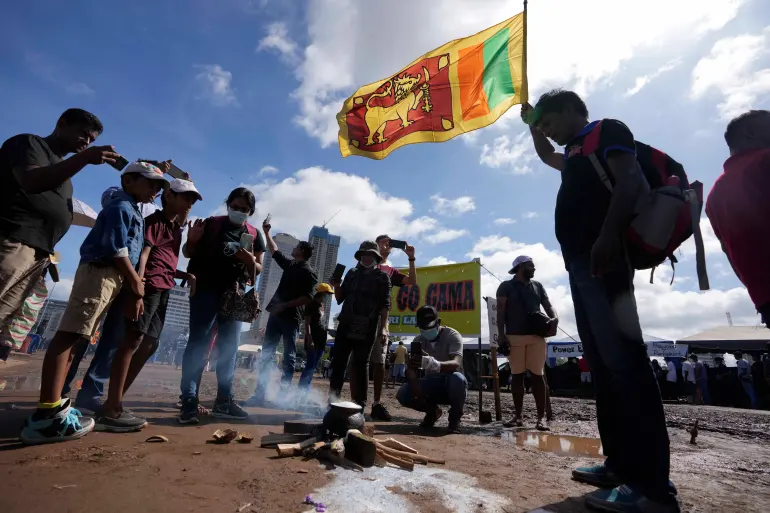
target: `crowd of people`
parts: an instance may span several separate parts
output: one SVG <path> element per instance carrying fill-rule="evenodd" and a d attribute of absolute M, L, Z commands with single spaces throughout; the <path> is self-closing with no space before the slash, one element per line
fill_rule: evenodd
<path fill-rule="evenodd" d="M 324 296 L 332 294 L 341 306 L 331 369 L 330 402 L 340 397 L 349 363 L 351 398 L 363 407 L 367 405 L 370 364 L 375 376 L 371 419 L 388 421 L 391 417 L 381 398 L 389 344 L 388 316 L 392 288 L 416 283 L 415 248 L 405 244 L 410 269 L 404 274 L 386 263 L 392 248 L 387 234 L 362 243 L 354 256 L 358 264 L 341 278 L 322 284 L 309 263 L 313 247 L 302 241 L 285 256 L 272 238 L 269 215 L 259 230 L 247 222 L 257 209 L 253 192 L 239 186 L 226 198 L 227 215 L 187 222 L 192 206 L 203 197 L 188 176 L 166 180 L 171 161 L 142 160 L 124 165 L 112 146 L 91 146 L 103 129 L 98 117 L 77 108 L 64 112 L 49 137 L 24 134 L 6 140 L 0 152 L 0 324 L 13 315 L 48 268 L 56 245 L 72 225 L 72 178 L 89 164 L 121 167 L 120 186 L 106 192 L 96 222 L 80 248 L 80 260 L 66 311 L 45 355 L 38 408 L 26 422 L 20 437 L 28 445 L 81 438 L 93 429 L 118 432 L 141 430 L 147 421 L 123 407 L 124 394 L 157 347 L 169 293 L 178 278 L 190 286 L 190 336 L 183 353 L 179 423 L 198 423 L 200 379 L 212 346 L 217 345 L 217 394 L 211 415 L 227 419 L 245 419 L 248 415 L 233 397 L 233 380 L 241 322 L 257 307 L 246 299 L 245 289 L 256 284 L 266 250 L 284 271 L 277 290 L 264 309 L 269 313 L 256 390 L 246 404 L 263 407 L 272 385 L 267 368 L 282 340 L 284 353 L 282 387 L 291 387 L 298 335 L 303 332 L 310 370 L 300 378 L 299 388 L 309 388 L 315 364 L 324 350 L 329 313 L 323 311 Z M 541 96 L 535 107 L 523 105 L 522 118 L 529 126 L 537 154 L 543 162 L 561 173 L 562 181 L 556 200 L 555 229 L 568 274 L 578 331 L 594 387 L 599 430 L 606 462 L 574 470 L 573 478 L 602 488 L 588 496 L 588 504 L 607 511 L 679 512 L 675 487 L 669 479 L 669 442 L 660 390 L 643 342 L 633 289 L 634 269 L 626 233 L 640 196 L 650 192 L 649 176 L 640 167 L 639 144 L 626 124 L 610 119 L 589 122 L 588 108 L 576 93 L 556 89 Z M 763 194 L 770 190 L 770 113 L 751 111 L 730 122 L 724 135 L 731 155 L 709 196 L 705 210 L 731 264 L 766 323 L 770 321 L 770 249 L 766 223 L 770 207 Z M 515 410 L 512 425 L 522 426 L 523 375 L 528 372 L 536 402 L 538 429 L 547 430 L 547 388 L 543 373 L 546 352 L 545 337 L 555 334 L 559 319 L 542 285 L 533 280 L 536 266 L 529 256 L 514 259 L 510 279 L 497 289 L 500 348 L 510 354 Z M 397 376 L 404 380 L 396 396 L 401 405 L 426 413 L 421 426 L 432 428 L 448 404 L 448 431 L 458 431 L 467 392 L 460 333 L 441 322 L 440 312 L 426 304 L 415 313 L 418 330 L 409 355 L 398 349 Z M 75 406 L 69 398 L 72 350 L 79 340 L 91 337 L 104 316 L 104 329 Z M 703 401 L 706 397 L 696 361 L 691 372 Z M 151 213 L 143 209 L 160 193 L 162 208 Z M 187 271 L 177 270 L 180 250 L 190 261 Z M 94 418 L 84 417 L 76 407 L 93 411 Z M 104 401 L 105 381 L 111 382 Z M 182 247 L 183 228 L 189 231 Z M 551 141 L 565 148 L 558 152 Z"/>

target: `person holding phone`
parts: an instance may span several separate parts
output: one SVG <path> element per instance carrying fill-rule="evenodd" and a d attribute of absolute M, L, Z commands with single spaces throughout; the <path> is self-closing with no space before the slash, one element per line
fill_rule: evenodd
<path fill-rule="evenodd" d="M 234 401 L 232 393 L 237 351 L 242 323 L 221 312 L 222 296 L 226 291 L 237 286 L 244 291 L 250 282 L 253 286 L 256 276 L 261 272 L 265 245 L 262 235 L 246 220 L 256 212 L 256 198 L 248 188 L 239 187 L 231 191 L 226 201 L 227 215 L 200 219 L 188 224 L 188 237 L 183 249 L 183 255 L 191 259 L 187 271 L 196 276 L 196 294 L 190 298 L 190 318 L 189 339 L 182 358 L 182 377 L 180 385 L 182 404 L 179 420 L 180 424 L 197 424 L 199 411 L 197 394 L 199 377 L 203 371 L 207 352 L 216 326 L 216 345 L 219 351 L 216 368 L 217 380 L 217 395 L 211 415 L 218 418 L 240 420 L 248 418 L 248 414 Z M 251 246 L 241 247 L 241 241 L 251 240 Z M 247 233 L 251 238 L 242 238 Z"/>
<path fill-rule="evenodd" d="M 389 275 L 392 287 L 412 286 L 417 283 L 417 274 L 415 262 L 415 248 L 404 241 L 393 239 L 383 234 L 374 239 L 384 260 L 377 267 Z M 381 395 L 386 376 L 386 362 L 389 344 L 389 333 L 386 318 L 385 333 L 374 343 L 370 356 L 370 364 L 373 370 L 373 402 L 370 416 L 372 420 L 387 422 L 391 421 L 391 415 L 385 406 L 381 402 Z M 388 259 L 393 248 L 400 249 L 407 255 L 409 268 L 408 275 L 389 265 Z"/>
<path fill-rule="evenodd" d="M 462 337 L 458 331 L 442 324 L 437 309 L 430 305 L 424 305 L 416 311 L 416 323 L 420 333 L 412 342 L 410 355 L 407 366 L 407 382 L 399 388 L 396 395 L 400 405 L 426 413 L 420 427 L 426 429 L 434 428 L 435 423 L 444 415 L 440 405 L 449 405 L 448 424 L 448 432 L 458 433 L 467 394 L 467 382 L 463 370 L 463 348 Z M 419 370 L 424 370 L 425 376 L 420 379 Z"/>
<path fill-rule="evenodd" d="M 308 262 L 312 256 L 313 248 L 307 241 L 301 241 L 291 250 L 291 259 L 282 253 L 271 235 L 271 220 L 269 214 L 262 225 L 267 241 L 267 245 L 273 259 L 283 271 L 277 289 L 265 309 L 270 315 L 266 326 L 261 356 L 258 366 L 258 382 L 253 395 L 246 403 L 250 406 L 264 406 L 267 391 L 270 386 L 269 379 L 268 366 L 273 359 L 278 345 L 282 340 L 284 349 L 282 361 L 283 372 L 281 385 L 289 386 L 293 377 L 296 358 L 296 342 L 305 317 L 305 307 L 314 300 L 318 280 L 317 275 Z"/>
<path fill-rule="evenodd" d="M 90 146 L 103 131 L 102 123 L 96 116 L 82 109 L 69 109 L 60 116 L 52 133 L 46 137 L 29 134 L 16 135 L 5 141 L 0 148 L 0 325 L 4 325 L 10 317 L 21 307 L 48 265 L 55 246 L 68 231 L 72 222 L 72 205 L 73 187 L 70 179 L 89 164 L 113 163 L 117 155 L 111 146 Z M 11 349 L 0 347 L 0 360 L 6 359 Z M 75 155 L 65 159 L 71 152 Z"/>

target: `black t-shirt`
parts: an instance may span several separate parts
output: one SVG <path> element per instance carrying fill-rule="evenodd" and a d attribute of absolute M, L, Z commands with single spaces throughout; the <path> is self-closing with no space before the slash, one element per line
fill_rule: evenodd
<path fill-rule="evenodd" d="M 582 155 L 582 146 L 584 138 L 598 122 L 592 122 L 566 145 L 564 155 L 565 166 L 561 174 L 562 181 L 557 198 L 555 212 L 555 230 L 565 261 L 590 252 L 600 232 L 610 204 L 611 193 L 601 181 L 587 155 Z M 635 153 L 634 137 L 626 125 L 619 121 L 605 118 L 602 123 L 599 146 L 596 154 L 611 181 L 613 180 L 605 159 L 615 151 Z"/>
<path fill-rule="evenodd" d="M 73 188 L 70 180 L 66 181 L 56 189 L 34 194 L 28 193 L 21 188 L 14 174 L 13 169 L 25 169 L 30 166 L 45 167 L 59 163 L 63 160 L 52 151 L 44 138 L 35 135 L 24 134 L 13 137 L 4 142 L 0 150 L 0 236 L 9 238 L 46 252 L 52 254 L 55 246 L 67 232 L 72 223 L 72 200 Z"/>
<path fill-rule="evenodd" d="M 326 329 L 327 323 L 324 314 L 324 307 L 323 303 L 320 304 L 314 300 L 305 305 L 304 317 L 309 318 L 309 324 L 312 329 Z"/>
<path fill-rule="evenodd" d="M 299 262 L 288 258 L 280 251 L 276 251 L 272 255 L 273 260 L 284 270 L 271 303 L 275 304 L 277 302 L 283 303 L 306 297 L 313 298 L 318 280 L 316 273 L 306 261 Z M 300 323 L 304 316 L 304 308 L 299 306 L 294 308 L 287 308 L 277 316 Z"/>
<path fill-rule="evenodd" d="M 229 242 L 240 243 L 241 235 L 247 232 L 247 227 L 240 225 L 235 225 L 224 219 L 219 226 L 210 218 L 206 222 L 203 236 L 197 245 L 188 266 L 188 272 L 196 276 L 197 280 L 196 286 L 197 290 L 210 291 L 219 293 L 223 292 L 237 282 L 244 288 L 248 279 L 245 266 L 231 254 L 225 252 Z M 265 252 L 265 243 L 261 233 L 257 230 L 253 245 L 253 253 Z"/>
<path fill-rule="evenodd" d="M 505 334 L 510 335 L 529 335 L 529 313 L 540 312 L 541 305 L 545 308 L 551 307 L 549 298 L 542 284 L 534 280 L 524 283 L 515 279 L 511 279 L 500 284 L 497 291 L 496 297 L 506 297 L 505 326 Z"/>

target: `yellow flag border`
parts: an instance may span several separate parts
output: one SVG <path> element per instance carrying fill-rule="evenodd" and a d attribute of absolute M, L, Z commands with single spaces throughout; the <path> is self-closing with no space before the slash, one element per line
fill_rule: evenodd
<path fill-rule="evenodd" d="M 450 85 L 452 90 L 452 129 L 441 132 L 417 131 L 400 138 L 387 148 L 376 152 L 361 150 L 349 142 L 346 114 L 353 108 L 355 98 L 373 93 L 388 79 L 384 79 L 362 86 L 345 101 L 342 108 L 336 117 L 339 127 L 338 141 L 341 154 L 343 158 L 353 155 L 363 156 L 377 160 L 381 160 L 394 151 L 406 145 L 429 142 L 444 142 L 458 136 L 492 124 L 513 105 L 526 103 L 528 99 L 528 86 L 526 72 L 526 10 L 472 36 L 453 40 L 432 51 L 421 56 L 391 76 L 396 76 L 402 71 L 428 58 L 449 54 Z M 487 115 L 457 124 L 455 120 L 462 117 L 457 72 L 459 49 L 480 44 L 504 28 L 512 28 L 520 22 L 522 30 L 512 30 L 509 39 L 508 49 L 510 62 L 520 61 L 521 66 L 518 70 L 511 66 L 513 84 L 520 84 L 514 95 L 498 105 Z M 516 53 L 521 48 L 521 54 Z"/>

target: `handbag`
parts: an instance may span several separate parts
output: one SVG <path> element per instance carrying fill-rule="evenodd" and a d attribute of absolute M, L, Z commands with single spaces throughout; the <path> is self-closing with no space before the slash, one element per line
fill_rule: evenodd
<path fill-rule="evenodd" d="M 260 311 L 260 302 L 256 287 L 256 272 L 253 278 L 253 286 L 251 290 L 245 291 L 240 288 L 240 282 L 236 281 L 233 285 L 224 292 L 222 296 L 222 301 L 219 314 L 241 322 L 251 323 L 255 321 Z"/>

